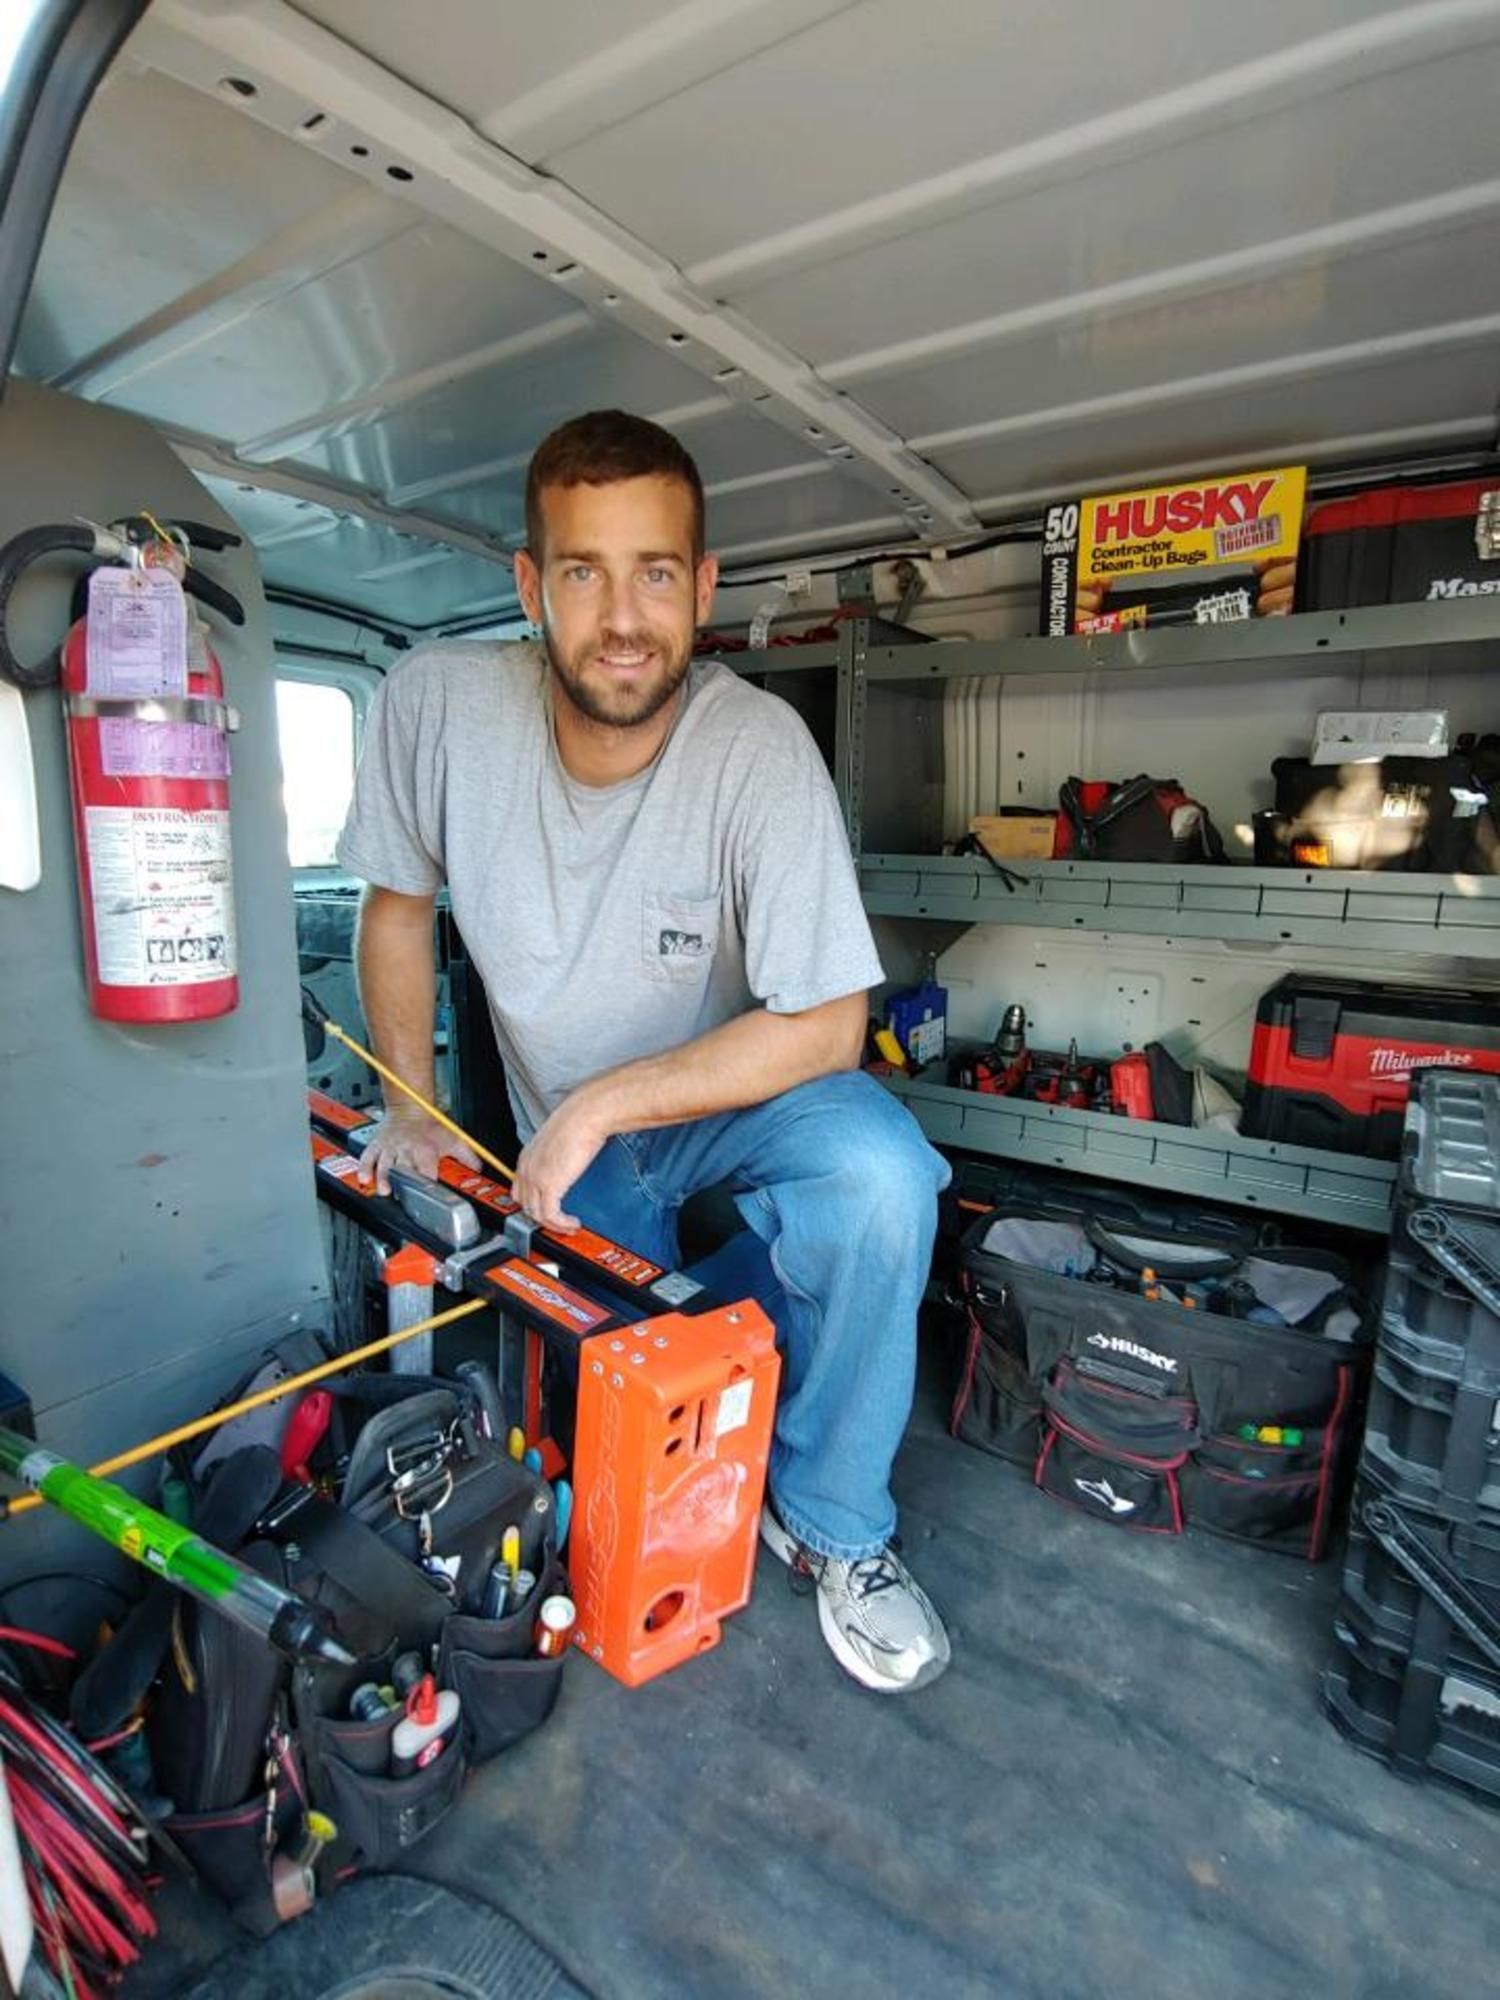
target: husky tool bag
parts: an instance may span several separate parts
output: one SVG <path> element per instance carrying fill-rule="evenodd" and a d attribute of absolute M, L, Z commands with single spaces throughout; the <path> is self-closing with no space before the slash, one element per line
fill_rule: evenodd
<path fill-rule="evenodd" d="M 959 1250 L 968 1339 L 951 1424 L 957 1438 L 1028 1467 L 1040 1490 L 1119 1527 L 1167 1535 L 1198 1528 L 1314 1560 L 1324 1553 L 1340 1469 L 1353 1426 L 1368 1330 L 1341 1258 L 1262 1243 L 1252 1229 L 1213 1210 L 1182 1208 L 1146 1213 L 1125 1194 L 1069 1192 L 992 1210 L 969 1228 Z"/>
<path fill-rule="evenodd" d="M 1060 789 L 1053 857 L 1120 862 L 1218 862 L 1224 860 L 1223 842 L 1205 807 L 1189 795 L 1177 779 L 1160 780 L 1143 775 L 1119 783 L 1069 778 Z"/>

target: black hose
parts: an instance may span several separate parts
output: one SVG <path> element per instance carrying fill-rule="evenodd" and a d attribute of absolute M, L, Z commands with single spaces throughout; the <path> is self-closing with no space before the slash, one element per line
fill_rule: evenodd
<path fill-rule="evenodd" d="M 186 538 L 191 547 L 215 553 L 242 546 L 242 538 L 239 534 L 201 523 L 173 518 L 162 523 L 170 530 L 175 529 Z M 126 534 L 132 542 L 141 545 L 158 539 L 159 528 L 155 518 L 145 515 L 124 516 L 111 524 L 118 530 Z"/>
<path fill-rule="evenodd" d="M 186 593 L 195 597 L 209 609 L 215 611 L 231 625 L 241 627 L 245 622 L 245 612 L 240 602 L 234 595 L 193 566 L 188 565 L 183 580 L 183 587 Z"/>
<path fill-rule="evenodd" d="M 95 554 L 95 533 L 88 527 L 77 523 L 44 525 L 24 531 L 0 549 L 0 674 L 23 691 L 32 691 L 56 684 L 61 668 L 61 646 L 56 648 L 40 662 L 28 667 L 17 661 L 10 645 L 8 627 L 9 606 L 12 593 L 26 567 L 45 556 L 58 553 Z"/>
<path fill-rule="evenodd" d="M 217 553 L 242 546 L 243 539 L 239 534 L 201 523 L 175 519 L 169 524 L 184 533 L 193 548 L 205 550 L 210 553 Z"/>
<path fill-rule="evenodd" d="M 95 531 L 85 524 L 75 523 L 43 525 L 24 531 L 0 549 L 0 675 L 27 693 L 56 684 L 61 670 L 61 646 L 33 666 L 25 666 L 16 658 L 9 642 L 8 621 L 11 594 L 24 571 L 35 562 L 51 554 L 73 553 L 92 558 L 100 553 Z M 183 581 L 183 589 L 234 627 L 244 626 L 246 614 L 238 598 L 189 563 Z M 239 545 L 240 538 L 199 524 L 178 524 L 212 551 Z M 121 523 L 128 533 L 134 523 Z M 76 592 L 74 615 L 79 615 Z"/>

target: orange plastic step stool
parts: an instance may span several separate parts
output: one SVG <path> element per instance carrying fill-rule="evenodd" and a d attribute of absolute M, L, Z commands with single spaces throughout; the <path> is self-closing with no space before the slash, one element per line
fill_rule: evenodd
<path fill-rule="evenodd" d="M 637 1686 L 719 1642 L 722 1620 L 745 1605 L 750 1592 L 780 1370 L 771 1324 L 758 1306 L 748 1301 L 692 1317 L 672 1313 L 581 1343 L 575 1450 L 575 1512 L 568 1562 L 578 1616 L 573 1643 L 627 1686 Z"/>

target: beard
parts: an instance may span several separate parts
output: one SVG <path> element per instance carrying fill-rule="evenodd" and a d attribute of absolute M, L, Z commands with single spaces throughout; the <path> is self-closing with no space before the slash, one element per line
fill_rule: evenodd
<path fill-rule="evenodd" d="M 609 632 L 575 649 L 571 657 L 563 655 L 550 631 L 544 630 L 543 637 L 552 670 L 574 707 L 591 722 L 625 730 L 648 722 L 676 695 L 692 664 L 693 635 L 680 639 L 645 629 L 632 634 Z M 643 653 L 652 656 L 638 674 L 626 679 L 618 678 L 596 663 L 601 653 Z"/>

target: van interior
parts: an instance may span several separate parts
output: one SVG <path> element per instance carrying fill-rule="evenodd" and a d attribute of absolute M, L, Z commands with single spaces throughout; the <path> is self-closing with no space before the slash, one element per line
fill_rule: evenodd
<path fill-rule="evenodd" d="M 493 6 L 482 0 L 12 0 L 0 29 L 0 235 L 11 364 L 0 408 L 0 543 L 45 524 L 190 523 L 197 564 L 243 618 L 199 602 L 237 721 L 228 777 L 238 1004 L 211 1019 L 100 1018 L 84 957 L 65 701 L 54 683 L 0 687 L 0 1099 L 5 1135 L 3 1365 L 47 1450 L 90 1468 L 223 1404 L 290 1337 L 342 1354 L 382 1330 L 384 1248 L 321 1195 L 309 1155 L 308 1090 L 373 1120 L 381 1081 L 326 1021 L 366 1041 L 352 962 L 360 886 L 334 858 L 372 698 L 414 645 L 528 637 L 514 578 L 529 455 L 552 426 L 591 408 L 647 415 L 683 441 L 701 469 L 722 584 L 698 648 L 796 707 L 829 760 L 888 982 L 870 1001 L 941 989 L 947 1056 L 870 1060 L 955 1168 L 921 1327 L 917 1402 L 893 1478 L 903 1547 L 950 1627 L 953 1665 L 930 1689 L 884 1702 L 844 1680 L 785 1571 L 762 1551 L 749 1599 L 701 1654 L 632 1687 L 575 1652 L 548 1722 L 470 1776 L 449 1812 L 391 1866 L 320 1887 L 310 1911 L 257 1937 L 173 1856 L 151 1864 L 154 1933 L 124 1975 L 124 1996 L 666 1995 L 1465 1996 L 1494 1990 L 1500 1782 L 1500 1473 L 1461 1518 L 1477 1543 L 1466 1764 L 1403 1769 L 1327 1712 L 1359 1437 L 1354 1416 L 1318 1561 L 1207 1534 L 1118 1533 L 950 1428 L 977 1341 L 960 1237 L 997 1204 L 1066 1195 L 1213 1212 L 1344 1261 L 1376 1327 L 1405 1165 L 1389 1149 L 1238 1131 L 1264 995 L 1281 980 L 1374 982 L 1462 1000 L 1481 1040 L 1500 994 L 1500 877 L 1482 864 L 1267 863 L 1280 760 L 1306 759 L 1324 718 L 1443 717 L 1444 745 L 1493 733 L 1500 620 L 1500 5 L 1494 0 L 1010 0 L 627 0 Z M 1267 470 L 1306 473 L 1298 597 L 1287 618 L 1140 616 L 1047 637 L 1044 568 L 1085 496 L 1175 491 Z M 1406 601 L 1305 593 L 1316 511 L 1492 481 L 1491 554 Z M 0 1621 L 90 1653 L 148 1579 L 53 1506 L 0 1529 Z M 1036 1048 L 1112 1063 L 1155 1044 L 1210 1102 L 1200 1118 L 1129 1120 L 1063 1085 L 1023 1103 L 948 1064 L 995 1046 L 1014 1007 Z M 439 1100 L 505 1162 L 517 1141 L 477 973 L 440 899 L 435 944 Z M 1062 788 L 1141 775 L 1173 784 L 1223 841 L 1216 859 L 1134 860 L 1051 846 Z M 41 662 L 85 610 L 77 549 L 33 561 L 0 600 L 9 656 Z M 487 1360 L 510 1397 L 525 1357 L 494 1304 L 436 1335 L 434 1369 Z M 155 1505 L 162 1454 L 117 1476 Z M 987 850 L 974 820 L 1047 844 Z M 38 1942 L 21 1992 L 52 1994 Z"/>

